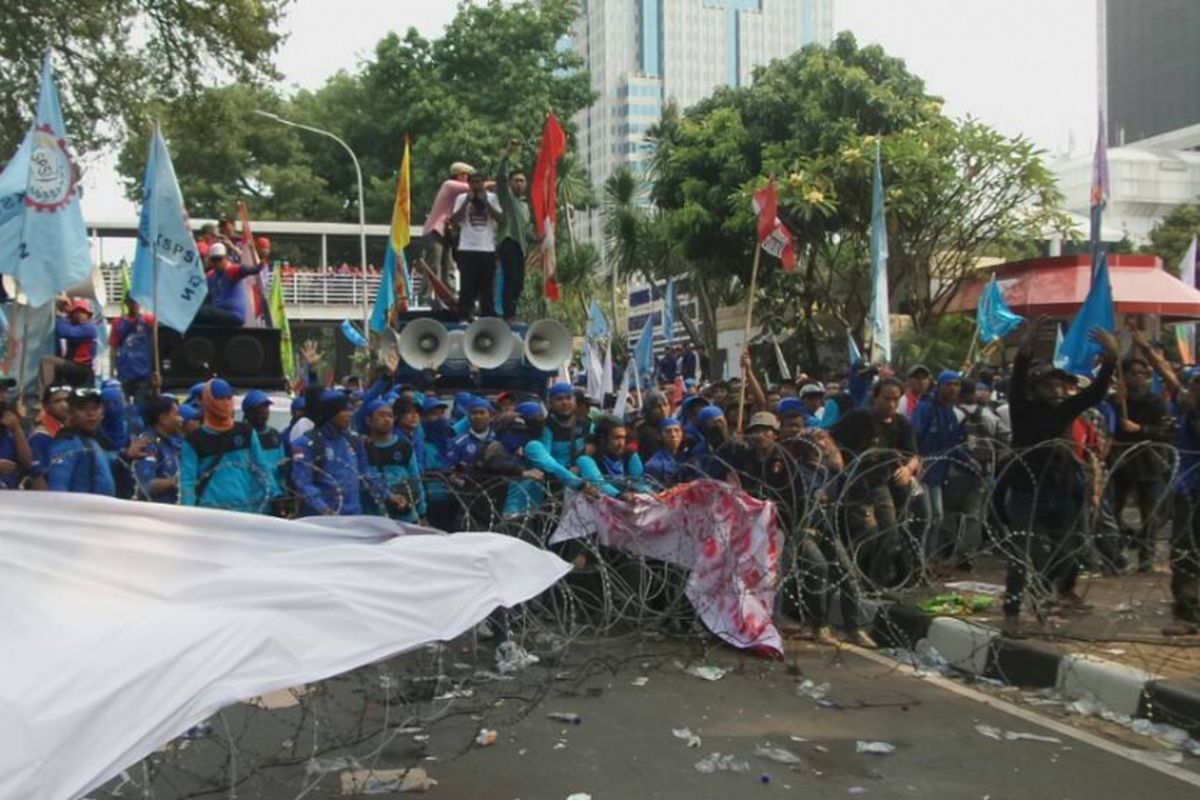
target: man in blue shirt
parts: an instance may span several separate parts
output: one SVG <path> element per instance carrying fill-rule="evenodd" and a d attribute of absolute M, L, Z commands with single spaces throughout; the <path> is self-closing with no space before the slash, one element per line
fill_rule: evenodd
<path fill-rule="evenodd" d="M 349 516 L 362 514 L 362 483 L 365 477 L 370 481 L 366 452 L 361 439 L 352 431 L 353 415 L 350 397 L 344 391 L 328 390 L 321 395 L 316 407 L 311 414 L 315 427 L 298 441 L 292 459 L 292 479 L 301 499 L 301 516 L 333 515 Z M 382 496 L 383 491 L 375 487 L 370 487 Z"/>
<path fill-rule="evenodd" d="M 623 422 L 615 417 L 605 416 L 597 422 L 594 436 L 595 444 L 595 454 L 581 456 L 578 460 L 580 478 L 611 497 L 630 500 L 635 493 L 649 491 L 642 479 L 644 472 L 643 465 L 637 452 L 626 452 L 627 428 Z"/>
<path fill-rule="evenodd" d="M 153 391 L 153 316 L 142 313 L 137 302 L 127 296 L 124 302 L 124 315 L 113 321 L 109 337 L 109 347 L 115 355 L 116 374 L 127 397 L 131 398 L 135 405 L 142 407 L 151 399 Z"/>
<path fill-rule="evenodd" d="M 485 399 L 475 399 L 470 405 L 467 415 L 469 426 L 467 432 L 455 438 L 446 457 L 451 467 L 463 472 L 469 473 L 474 464 L 482 455 L 487 444 L 494 440 L 495 436 L 491 426 L 491 406 Z"/>
<path fill-rule="evenodd" d="M 166 504 L 176 504 L 179 500 L 179 483 L 183 441 L 183 420 L 178 403 L 172 395 L 161 395 L 151 399 L 145 406 L 144 416 L 150 440 L 145 457 L 135 463 L 134 471 L 137 487 L 136 498 Z"/>
<path fill-rule="evenodd" d="M 576 415 L 577 403 L 573 389 L 569 383 L 559 382 L 550 387 L 548 394 L 549 415 L 541 438 L 551 456 L 563 466 L 569 469 L 575 465 L 577 459 L 585 451 L 588 426 Z"/>
<path fill-rule="evenodd" d="M 956 535 L 942 531 L 945 517 L 944 490 L 953 468 L 970 469 L 974 464 L 965 448 L 966 432 L 955 411 L 962 385 L 961 373 L 953 370 L 943 370 L 938 376 L 935 391 L 922 397 L 911 419 L 924 469 L 922 479 L 928 501 L 928 519 L 929 543 L 926 555 L 935 563 L 946 561 L 954 555 Z"/>
<path fill-rule="evenodd" d="M 263 391 L 253 390 L 244 397 L 242 403 L 243 420 L 253 428 L 257 436 L 269 469 L 270 478 L 272 482 L 271 493 L 272 499 L 283 495 L 281 469 L 287 458 L 281 433 L 269 425 L 270 413 L 272 402 L 269 396 Z"/>
<path fill-rule="evenodd" d="M 94 494 L 115 497 L 117 488 L 113 473 L 113 463 L 118 457 L 117 453 L 104 448 L 98 440 L 103 413 L 103 405 L 99 391 L 87 388 L 78 388 L 73 390 L 69 400 L 68 424 L 59 433 L 50 451 L 50 463 L 47 475 L 49 490 Z M 136 440 L 119 456 L 131 461 L 141 457 L 145 451 L 147 444 L 144 440 Z"/>
<path fill-rule="evenodd" d="M 382 400 L 376 399 L 366 404 L 367 435 L 366 450 L 369 480 L 363 497 L 366 514 L 384 514 L 392 518 L 411 523 L 422 522 L 426 513 L 425 496 L 421 481 L 421 471 L 415 449 L 409 440 L 397 432 L 393 410 Z"/>
<path fill-rule="evenodd" d="M 666 418 L 660 424 L 661 437 L 659 448 L 644 464 L 646 476 L 654 481 L 656 488 L 663 489 L 701 477 L 693 468 L 684 463 L 682 446 L 684 439 L 682 423 L 676 418 Z"/>
<path fill-rule="evenodd" d="M 21 423 L 21 418 L 7 401 L 8 391 L 17 384 L 13 378 L 0 377 L 0 489 L 12 489 L 17 487 L 24 474 L 31 470 L 34 465 L 34 456 Z"/>

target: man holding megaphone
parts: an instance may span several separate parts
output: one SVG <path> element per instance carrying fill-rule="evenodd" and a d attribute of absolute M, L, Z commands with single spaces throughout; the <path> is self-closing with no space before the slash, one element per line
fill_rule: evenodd
<path fill-rule="evenodd" d="M 458 310 L 462 319 L 469 320 L 475 318 L 475 304 L 478 299 L 480 316 L 491 317 L 496 315 L 494 304 L 494 277 L 496 265 L 496 231 L 504 215 L 496 195 L 486 189 L 486 176 L 480 170 L 470 176 L 468 193 L 456 197 L 452 219 L 459 227 L 458 265 L 460 276 L 460 286 Z"/>

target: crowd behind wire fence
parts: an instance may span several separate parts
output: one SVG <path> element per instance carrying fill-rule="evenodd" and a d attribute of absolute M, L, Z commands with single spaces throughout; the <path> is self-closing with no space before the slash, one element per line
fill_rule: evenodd
<path fill-rule="evenodd" d="M 1200 375 L 1188 373 L 1159 392 L 1152 385 L 1160 364 L 1135 354 L 1125 360 L 1120 395 L 1114 395 L 1115 343 L 1100 339 L 1109 350 L 1093 380 L 1086 382 L 1019 352 L 1009 378 L 912 368 L 905 382 L 860 363 L 847 376 L 845 386 L 787 382 L 767 392 L 749 362 L 745 423 L 737 384 L 665 382 L 618 418 L 570 384 L 556 383 L 541 397 L 509 392 L 490 397 L 464 392 L 448 397 L 398 382 L 395 356 L 365 384 L 308 389 L 291 401 L 292 420 L 281 431 L 270 426 L 272 397 L 252 391 L 236 402 L 232 386 L 218 378 L 196 385 L 184 400 L 152 394 L 137 405 L 121 386 L 47 386 L 37 419 L 26 422 L 11 402 L 4 407 L 3 484 L 8 489 L 71 491 L 285 516 L 376 514 L 444 530 L 496 530 L 545 547 L 560 521 L 565 499 L 581 493 L 597 502 L 645 499 L 682 482 L 723 481 L 776 506 L 783 539 L 778 610 L 781 619 L 831 639 L 835 620 L 844 638 L 870 646 L 870 635 L 858 627 L 862 597 L 891 599 L 994 557 L 1007 563 L 1004 599 L 1005 632 L 1018 636 L 1022 607 L 1043 619 L 1050 610 L 1082 608 L 1079 575 L 1153 569 L 1158 539 L 1168 538 L 1175 623 L 1168 633 L 1193 633 L 1197 614 L 1196 477 Z M 575 542 L 558 549 L 581 571 L 608 564 L 594 549 Z M 653 604 L 633 614 L 643 622 L 657 610 Z M 307 360 L 315 367 L 321 356 L 306 345 Z M 605 575 L 601 588 L 632 573 Z M 666 576 L 644 577 L 670 589 Z"/>

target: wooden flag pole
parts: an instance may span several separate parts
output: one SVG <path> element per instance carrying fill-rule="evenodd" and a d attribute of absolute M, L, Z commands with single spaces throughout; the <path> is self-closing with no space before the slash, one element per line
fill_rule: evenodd
<path fill-rule="evenodd" d="M 756 236 L 751 280 L 744 329 L 743 348 L 744 354 L 749 354 L 750 337 L 755 297 L 757 289 L 757 278 L 762 247 Z M 740 365 L 742 378 L 739 395 L 738 416 L 738 432 L 743 432 L 745 421 L 745 404 L 747 385 L 747 376 L 745 367 Z"/>

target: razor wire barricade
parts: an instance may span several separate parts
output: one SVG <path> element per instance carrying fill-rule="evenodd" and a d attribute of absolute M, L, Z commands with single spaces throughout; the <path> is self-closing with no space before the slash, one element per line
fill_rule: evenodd
<path fill-rule="evenodd" d="M 448 470 L 390 482 L 360 481 L 359 492 L 374 493 L 374 513 L 403 514 L 425 503 L 424 519 L 450 531 L 485 527 L 553 550 L 575 568 L 553 588 L 464 637 L 320 682 L 233 705 L 129 770 L 93 797 L 323 797 L 372 770 L 385 770 L 372 780 L 419 781 L 424 773 L 408 767 L 401 773 L 385 772 L 399 764 L 422 764 L 435 776 L 437 761 L 426 765 L 429 733 L 449 732 L 455 759 L 475 747 L 476 721 L 499 710 L 512 721 L 532 712 L 551 692 L 590 670 L 616 668 L 590 657 L 595 642 L 613 643 L 644 661 L 648 649 L 664 660 L 688 660 L 717 642 L 703 622 L 710 610 L 690 596 L 684 552 L 640 555 L 633 548 L 604 544 L 598 534 L 551 542 L 565 520 L 585 503 L 616 504 L 543 480 Z M 942 567 L 975 569 L 993 577 L 1008 563 L 1024 576 L 1026 609 L 1042 620 L 1056 612 L 1071 589 L 1087 598 L 1088 583 L 1117 568 L 1120 550 L 1137 549 L 1141 510 L 1131 506 L 1119 517 L 1113 473 L 1130 460 L 1154 456 L 1160 468 L 1148 520 L 1159 545 L 1171 535 L 1170 567 L 1177 585 L 1200 580 L 1195 532 L 1200 504 L 1200 456 L 1157 444 L 1136 445 L 1109 459 L 1069 441 L 1051 442 L 1019 452 L 997 446 L 989 458 L 964 451 L 924 459 L 949 462 L 940 515 L 933 513 L 923 484 L 897 485 L 886 452 L 839 453 L 818 433 L 779 443 L 765 457 L 734 448 L 719 449 L 706 466 L 748 494 L 774 504 L 779 530 L 774 617 L 814 625 L 865 622 L 865 601 L 906 603 L 929 595 Z M 1135 665 L 1155 675 L 1168 667 L 1178 652 L 1140 643 L 1123 627 L 1122 612 L 1102 616 L 1071 646 L 1102 655 L 1120 648 L 1136 654 Z M 250 485 L 276 486 L 277 495 L 241 510 L 296 515 L 298 496 L 279 477 L 241 469 Z M 1126 592 L 1121 606 L 1162 606 L 1168 588 L 1126 576 L 1109 579 Z M 658 486 L 645 477 L 607 479 L 622 493 L 680 494 L 680 487 Z M 503 657 L 496 640 L 511 641 L 539 660 Z M 319 476 L 349 465 L 314 465 Z M 781 465 L 778 474 L 755 467 L 768 462 Z M 742 589 L 731 581 L 730 597 Z M 734 547 L 721 557 L 738 558 Z"/>

